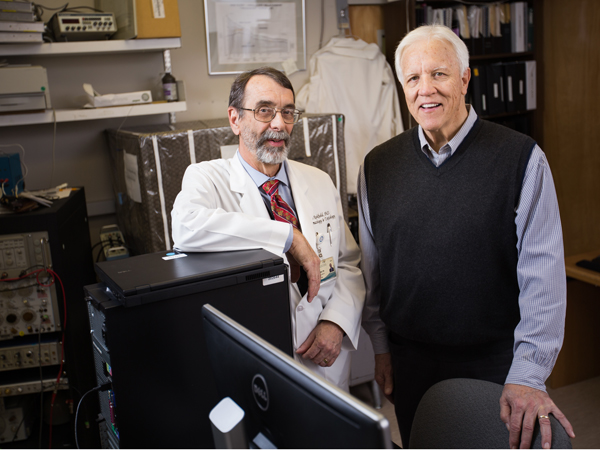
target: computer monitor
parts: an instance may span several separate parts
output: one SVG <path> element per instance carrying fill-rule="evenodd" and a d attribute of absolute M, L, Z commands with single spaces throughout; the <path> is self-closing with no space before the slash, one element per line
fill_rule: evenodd
<path fill-rule="evenodd" d="M 245 411 L 244 424 L 249 444 L 261 446 L 255 438 L 267 439 L 277 448 L 392 448 L 389 422 L 382 414 L 325 380 L 210 305 L 206 304 L 202 307 L 203 324 L 210 361 L 220 398 L 229 397 Z"/>

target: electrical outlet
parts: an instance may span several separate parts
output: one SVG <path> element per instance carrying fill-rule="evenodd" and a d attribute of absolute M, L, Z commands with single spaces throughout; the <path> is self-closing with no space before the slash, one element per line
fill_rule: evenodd
<path fill-rule="evenodd" d="M 107 225 L 102 227 L 100 233 L 100 238 L 105 256 L 107 261 L 117 259 L 124 258 L 129 256 L 129 252 L 125 245 L 123 236 L 117 225 L 111 224 L 113 225 Z"/>

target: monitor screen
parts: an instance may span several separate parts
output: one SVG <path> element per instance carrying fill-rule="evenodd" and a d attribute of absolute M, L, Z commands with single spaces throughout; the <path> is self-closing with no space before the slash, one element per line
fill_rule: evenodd
<path fill-rule="evenodd" d="M 202 307 L 203 323 L 210 360 L 220 398 L 229 397 L 245 411 L 244 424 L 250 448 L 260 446 L 259 441 L 265 437 L 277 448 L 392 448 L 389 421 L 377 411 L 328 382 L 208 304 Z"/>

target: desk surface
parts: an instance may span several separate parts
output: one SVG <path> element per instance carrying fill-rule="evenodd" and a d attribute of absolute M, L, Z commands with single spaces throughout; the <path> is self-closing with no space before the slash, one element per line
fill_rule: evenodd
<path fill-rule="evenodd" d="M 592 284 L 596 286 L 600 286 L 600 272 L 592 271 L 576 265 L 577 262 L 585 259 L 590 260 L 596 257 L 600 256 L 600 249 L 597 250 L 581 254 L 570 256 L 565 258 L 566 270 L 566 275 L 573 278 Z"/>

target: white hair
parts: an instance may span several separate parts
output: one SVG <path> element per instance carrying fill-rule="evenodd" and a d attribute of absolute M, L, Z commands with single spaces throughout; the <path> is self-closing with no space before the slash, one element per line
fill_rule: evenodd
<path fill-rule="evenodd" d="M 459 69 L 462 76 L 469 66 L 469 53 L 466 44 L 449 28 L 445 26 L 436 24 L 437 25 L 424 25 L 417 28 L 408 33 L 401 41 L 398 46 L 395 53 L 395 67 L 398 78 L 402 86 L 404 86 L 404 82 L 401 64 L 403 55 L 406 49 L 412 45 L 423 41 L 432 40 L 445 41 L 453 46 L 459 65 Z"/>

